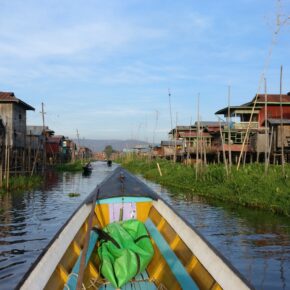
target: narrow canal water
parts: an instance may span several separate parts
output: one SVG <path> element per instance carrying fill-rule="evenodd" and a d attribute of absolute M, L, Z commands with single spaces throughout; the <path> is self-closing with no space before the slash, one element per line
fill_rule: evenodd
<path fill-rule="evenodd" d="M 48 172 L 46 176 L 46 181 L 43 188 L 32 192 L 16 193 L 7 194 L 0 197 L 0 290 L 9 290 L 14 289 L 23 276 L 52 238 L 74 211 L 93 189 L 114 169 L 115 165 L 110 168 L 108 168 L 105 162 L 96 162 L 91 176 L 84 176 L 80 173 L 64 173 Z M 75 197 L 69 197 L 69 193 L 77 193 L 81 195 Z"/>
<path fill-rule="evenodd" d="M 160 186 L 151 182 L 144 181 L 177 209 L 176 210 L 205 236 L 252 284 L 257 289 L 290 289 L 290 222 L 288 218 L 276 216 L 269 214 L 225 205 L 209 203 L 199 198 L 185 199 L 183 195 L 174 191 L 169 192 Z M 17 193 L 0 196 L 0 290 L 14 289 L 18 282 L 51 239 L 72 213 L 98 183 L 102 181 L 115 167 L 109 168 L 102 162 L 95 162 L 92 174 L 86 178 L 79 173 L 60 173 L 48 172 L 45 185 L 42 189 L 32 192 Z M 71 192 L 79 193 L 79 197 L 68 197 Z"/>
<path fill-rule="evenodd" d="M 282 290 L 290 289 L 290 218 L 279 216 L 257 210 L 247 209 L 240 207 L 228 205 L 224 203 L 208 202 L 203 199 L 196 197 L 190 197 L 186 193 L 182 193 L 174 191 L 169 191 L 154 183 L 146 180 L 139 176 L 139 178 L 161 195 L 169 203 L 191 224 L 248 280 L 255 289 L 277 289 Z"/>

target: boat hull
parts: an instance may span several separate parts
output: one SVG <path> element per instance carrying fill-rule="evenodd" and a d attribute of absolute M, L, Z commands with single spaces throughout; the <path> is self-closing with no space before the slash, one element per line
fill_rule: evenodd
<path fill-rule="evenodd" d="M 83 204 L 76 212 L 54 239 L 50 246 L 18 287 L 22 289 L 75 289 L 79 268 L 80 258 L 88 228 L 88 221 L 92 206 L 94 206 L 93 225 L 101 229 L 112 222 L 117 222 L 122 219 L 134 218 L 144 223 L 151 238 L 155 253 L 140 281 L 136 279 L 129 282 L 128 290 L 137 280 L 139 287 L 144 284 L 149 289 L 156 289 L 160 286 L 169 289 L 251 289 L 251 287 L 222 255 L 207 242 L 200 233 L 189 224 L 172 208 L 162 199 L 149 196 L 145 197 L 133 194 L 137 187 L 131 188 L 132 196 L 128 195 L 122 186 L 120 196 L 98 198 L 96 204 L 89 202 Z M 89 246 L 90 250 L 86 260 L 86 265 L 83 284 L 87 287 L 93 283 L 99 283 L 104 280 L 98 270 L 100 266 L 100 261 L 97 255 L 98 243 L 97 238 L 90 233 Z M 106 284 L 106 289 L 111 289 L 110 285 Z M 106 182 L 111 182 L 109 178 Z M 129 175 L 128 179 L 133 178 Z"/>

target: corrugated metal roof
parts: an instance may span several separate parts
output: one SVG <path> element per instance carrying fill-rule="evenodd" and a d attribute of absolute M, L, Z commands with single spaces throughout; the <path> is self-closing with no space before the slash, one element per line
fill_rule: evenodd
<path fill-rule="evenodd" d="M 42 135 L 43 130 L 43 126 L 35 126 L 29 125 L 26 127 L 27 135 L 33 135 L 37 136 Z M 53 135 L 54 131 L 49 129 L 48 126 L 45 126 L 45 132 L 52 133 Z"/>
<path fill-rule="evenodd" d="M 15 97 L 14 93 L 12 92 L 0 92 L 0 103 L 16 103 L 21 106 L 23 107 L 27 110 L 34 110 L 36 109 L 21 100 Z"/>
<path fill-rule="evenodd" d="M 280 94 L 268 94 L 267 97 L 267 102 L 281 103 L 280 102 L 280 101 L 283 103 L 290 103 L 290 95 L 286 94 L 282 94 L 281 96 L 281 100 L 280 99 Z M 266 99 L 266 98 L 265 94 L 258 94 L 257 98 L 257 102 L 260 103 L 265 103 Z M 252 104 L 255 100 L 255 96 L 252 101 Z"/>
<path fill-rule="evenodd" d="M 195 126 L 191 125 L 192 126 L 179 125 L 181 126 L 177 126 L 171 130 L 170 130 L 169 134 L 172 134 L 173 131 L 174 133 L 177 128 L 177 131 L 188 131 L 196 129 Z"/>
<path fill-rule="evenodd" d="M 161 146 L 175 146 L 175 145 L 179 146 L 183 145 L 183 141 L 178 140 L 174 141 L 176 140 L 170 140 L 168 141 L 161 141 Z"/>
<path fill-rule="evenodd" d="M 277 126 L 281 125 L 281 123 L 285 125 L 290 125 L 290 119 L 284 119 L 280 120 L 282 119 L 277 119 L 269 118 L 268 121 L 269 124 L 273 125 L 277 125 Z"/>
<path fill-rule="evenodd" d="M 13 92 L 0 92 L 0 100 L 6 100 L 15 101 L 16 97 L 15 99 L 15 96 Z"/>
<path fill-rule="evenodd" d="M 48 137 L 46 142 L 49 143 L 57 143 L 59 144 L 61 140 L 64 140 L 65 139 L 64 136 L 51 136 L 53 137 Z"/>

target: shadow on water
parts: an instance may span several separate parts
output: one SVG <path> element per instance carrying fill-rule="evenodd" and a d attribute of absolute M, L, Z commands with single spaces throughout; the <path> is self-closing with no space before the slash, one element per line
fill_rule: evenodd
<path fill-rule="evenodd" d="M 248 209 L 243 207 L 205 199 L 182 192 L 182 194 L 175 189 L 168 190 L 157 184 L 146 180 L 139 176 L 145 182 L 165 199 L 191 224 L 201 232 L 201 233 L 225 258 L 229 260 L 256 289 L 290 289 L 290 220 L 288 217 L 280 216 L 258 210 Z"/>
<path fill-rule="evenodd" d="M 96 186 L 99 183 L 115 168 L 115 164 L 109 170 L 106 163 L 96 162 L 90 176 L 82 176 L 82 173 L 75 173 L 47 171 L 45 177 L 45 182 L 40 189 L 33 191 L 20 192 L 5 194 L 0 196 L 0 284 L 0 290 L 13 289 L 58 230 L 65 222 L 79 205 Z M 76 197 L 68 196 L 71 192 L 78 193 Z"/>

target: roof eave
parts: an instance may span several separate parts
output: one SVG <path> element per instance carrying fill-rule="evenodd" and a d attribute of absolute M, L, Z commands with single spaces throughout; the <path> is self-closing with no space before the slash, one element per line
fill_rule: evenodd
<path fill-rule="evenodd" d="M 19 105 L 23 106 L 26 110 L 30 110 L 35 111 L 35 108 L 22 101 L 18 99 L 18 101 Z"/>

